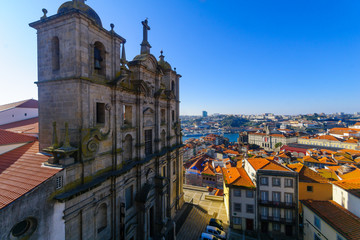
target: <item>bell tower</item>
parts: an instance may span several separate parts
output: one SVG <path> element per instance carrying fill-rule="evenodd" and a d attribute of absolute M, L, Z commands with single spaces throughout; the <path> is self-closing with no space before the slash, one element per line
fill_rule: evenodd
<path fill-rule="evenodd" d="M 34 22 L 29 25 L 37 30 L 38 46 L 38 80 L 39 118 L 39 131 L 40 150 L 52 145 L 53 123 L 56 122 L 60 143 L 65 135 L 65 123 L 69 124 L 69 137 L 72 144 L 79 147 L 82 136 L 81 129 L 91 129 L 97 126 L 106 130 L 110 126 L 108 106 L 111 102 L 110 95 L 102 88 L 120 72 L 120 50 L 127 41 L 114 31 L 114 25 L 111 23 L 111 31 L 103 28 L 101 20 L 97 13 L 82 0 L 73 0 L 62 4 L 55 15 L 47 16 L 47 10 L 43 8 L 43 15 L 39 21 Z"/>

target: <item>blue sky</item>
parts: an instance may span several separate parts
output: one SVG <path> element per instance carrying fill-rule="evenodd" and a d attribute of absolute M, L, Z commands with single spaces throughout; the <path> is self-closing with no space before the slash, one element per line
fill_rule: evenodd
<path fill-rule="evenodd" d="M 183 76 L 181 80 L 181 114 L 201 114 L 202 109 L 212 113 L 223 113 L 246 114 L 270 112 L 281 114 L 348 112 L 360 111 L 360 82 L 360 1 L 319 0 L 315 1 L 263 0 L 222 0 L 133 0 L 129 1 L 117 0 L 90 0 L 85 2 L 98 13 L 106 29 L 110 29 L 110 23 L 114 23 L 116 32 L 128 40 L 126 46 L 128 61 L 139 53 L 142 36 L 141 21 L 148 16 L 150 28 L 149 41 L 152 46 L 151 52 L 158 58 L 160 50 L 164 50 L 165 59 Z M 37 88 L 34 83 L 37 79 L 36 31 L 27 24 L 37 20 L 42 16 L 41 8 L 46 8 L 49 16 L 55 14 L 58 8 L 64 1 L 58 0 L 37 0 L 27 1 L 4 1 L 0 10 L 0 28 L 2 32 L 0 36 L 0 73 L 1 85 L 0 104 L 31 98 L 37 98 Z"/>

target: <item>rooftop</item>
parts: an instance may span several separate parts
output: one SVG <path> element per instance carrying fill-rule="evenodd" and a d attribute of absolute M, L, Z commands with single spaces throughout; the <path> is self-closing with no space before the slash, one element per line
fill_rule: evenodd
<path fill-rule="evenodd" d="M 273 161 L 268 160 L 264 158 L 250 158 L 246 160 L 250 163 L 250 164 L 255 170 L 256 171 L 260 169 L 264 170 L 268 170 L 285 171 L 292 171 L 288 169 L 280 164 L 277 163 Z"/>
<path fill-rule="evenodd" d="M 232 167 L 228 168 L 222 168 L 224 181 L 228 185 L 236 186 L 250 188 L 255 188 L 255 186 L 248 175 L 244 169 L 244 168 L 235 167 Z"/>
<path fill-rule="evenodd" d="M 33 99 L 29 99 L 20 101 L 16 102 L 10 103 L 4 105 L 0 105 L 0 111 L 3 111 L 14 108 L 38 108 L 38 101 Z"/>
<path fill-rule="evenodd" d="M 360 218 L 356 216 L 346 209 L 335 202 L 331 200 L 325 201 L 303 200 L 301 202 L 307 207 L 311 210 L 333 228 L 347 239 L 351 240 L 360 239 Z"/>
<path fill-rule="evenodd" d="M 5 130 L 0 129 L 0 145 L 6 145 L 22 143 L 32 142 L 36 140 L 36 138 L 22 134 L 12 132 Z"/>
<path fill-rule="evenodd" d="M 61 170 L 60 168 L 43 167 L 43 163 L 47 161 L 49 157 L 38 153 L 39 145 L 38 141 L 34 141 L 4 154 L 0 155 L 0 209 L 6 206 L 23 195 L 29 192 Z"/>
<path fill-rule="evenodd" d="M 312 170 L 306 166 L 300 163 L 296 163 L 294 164 L 290 164 L 286 166 L 299 173 L 299 181 L 302 182 L 321 183 L 328 183 L 328 180 L 320 175 L 320 174 Z"/>

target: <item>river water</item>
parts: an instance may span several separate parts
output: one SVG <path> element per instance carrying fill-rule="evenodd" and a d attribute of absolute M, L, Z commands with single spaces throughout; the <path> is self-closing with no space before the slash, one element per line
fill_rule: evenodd
<path fill-rule="evenodd" d="M 230 142 L 237 142 L 237 139 L 239 135 L 237 134 L 239 133 L 227 133 L 229 134 L 224 134 L 224 137 L 229 139 Z M 196 138 L 197 139 L 201 137 L 202 136 L 194 137 L 185 137 L 183 136 L 182 138 L 183 142 L 188 139 L 192 138 Z"/>

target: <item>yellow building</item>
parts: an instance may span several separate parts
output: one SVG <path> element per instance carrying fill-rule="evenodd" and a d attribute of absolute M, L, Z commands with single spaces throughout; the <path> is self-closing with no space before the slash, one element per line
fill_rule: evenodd
<path fill-rule="evenodd" d="M 292 164 L 288 165 L 288 167 L 295 171 L 299 173 L 299 200 L 332 200 L 332 186 L 330 182 L 319 174 L 306 166 L 300 163 Z M 299 204 L 299 210 L 301 213 L 301 204 Z"/>

